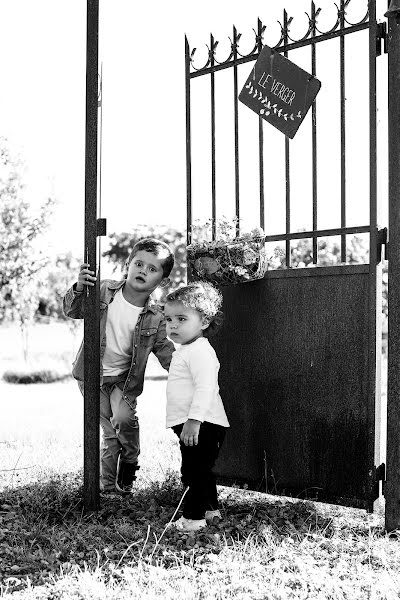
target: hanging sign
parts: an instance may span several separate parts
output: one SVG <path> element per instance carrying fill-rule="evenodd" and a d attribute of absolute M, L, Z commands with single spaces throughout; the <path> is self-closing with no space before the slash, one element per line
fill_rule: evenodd
<path fill-rule="evenodd" d="M 287 136 L 292 139 L 300 126 L 321 87 L 320 81 L 268 46 L 264 46 L 239 96 L 239 100 Z"/>

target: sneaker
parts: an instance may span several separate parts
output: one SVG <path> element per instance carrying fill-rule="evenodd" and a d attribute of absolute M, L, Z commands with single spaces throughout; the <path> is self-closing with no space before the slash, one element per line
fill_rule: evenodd
<path fill-rule="evenodd" d="M 192 532 L 200 530 L 208 526 L 205 519 L 196 520 L 192 519 L 188 519 L 182 516 L 176 521 L 172 525 L 178 530 L 184 532 Z"/>
<path fill-rule="evenodd" d="M 136 479 L 136 472 L 140 467 L 136 464 L 127 463 L 120 461 L 119 465 L 119 469 L 117 479 L 115 486 L 117 491 L 123 494 L 131 494 L 133 487 L 133 483 Z"/>
<path fill-rule="evenodd" d="M 222 516 L 219 510 L 207 510 L 205 514 L 205 520 L 210 524 L 216 524 L 220 521 L 222 520 Z"/>
<path fill-rule="evenodd" d="M 110 489 L 102 490 L 100 493 L 101 497 L 106 499 L 109 500 L 121 500 L 122 494 L 119 492 L 114 488 L 115 489 Z"/>

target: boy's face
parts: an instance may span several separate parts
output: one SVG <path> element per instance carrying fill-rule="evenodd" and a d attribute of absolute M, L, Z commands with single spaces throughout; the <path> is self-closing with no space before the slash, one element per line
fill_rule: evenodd
<path fill-rule="evenodd" d="M 162 260 L 157 257 L 153 253 L 141 250 L 134 256 L 129 264 L 127 272 L 127 281 L 134 290 L 140 292 L 145 292 L 150 295 L 158 286 L 164 278 L 163 273 L 163 267 Z"/>
<path fill-rule="evenodd" d="M 208 323 L 203 321 L 202 315 L 197 310 L 184 306 L 182 302 L 178 301 L 167 302 L 165 306 L 164 311 L 166 322 L 166 328 L 167 336 L 174 342 L 180 344 L 184 344 L 202 335 L 203 330 L 208 326 Z"/>

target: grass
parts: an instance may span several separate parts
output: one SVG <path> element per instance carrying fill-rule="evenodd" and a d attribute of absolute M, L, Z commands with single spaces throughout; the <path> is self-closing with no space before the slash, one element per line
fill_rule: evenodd
<path fill-rule="evenodd" d="M 8 383 L 19 384 L 42 383 L 50 383 L 67 379 L 71 376 L 71 364 L 75 353 L 82 328 L 78 329 L 74 335 L 69 329 L 66 323 L 61 323 L 52 325 L 38 324 L 33 325 L 29 328 L 28 341 L 28 361 L 24 360 L 23 344 L 19 328 L 12 324 L 1 326 L 3 336 L 8 340 L 0 350 L 0 377 Z"/>
<path fill-rule="evenodd" d="M 1 326 L 3 335 L 7 337 L 7 344 L 0 348 L 0 377 L 8 383 L 19 384 L 42 383 L 51 383 L 71 378 L 71 365 L 77 351 L 83 335 L 83 328 L 82 323 L 77 322 L 77 327 L 71 331 L 66 322 L 47 324 L 34 324 L 29 327 L 28 360 L 23 360 L 23 349 L 21 333 L 18 327 L 12 324 Z M 165 380 L 166 372 L 159 364 L 155 357 L 151 354 L 146 371 L 146 379 L 157 380 Z"/>
<path fill-rule="evenodd" d="M 163 482 L 138 488 L 131 498 L 104 501 L 97 515 L 84 516 L 82 512 L 79 476 L 61 476 L 34 486 L 23 486 L 1 493 L 1 528 L 0 556 L 2 568 L 8 563 L 8 576 L 3 579 L 2 598 L 121 599 L 134 598 L 255 598 L 330 598 L 334 599 L 397 598 L 400 584 L 399 539 L 390 539 L 383 534 L 376 517 L 368 517 L 360 511 L 246 493 L 236 489 L 221 488 L 223 520 L 218 526 L 209 527 L 207 532 L 186 536 L 166 526 L 173 515 L 181 493 L 176 474 L 170 473 Z"/>
<path fill-rule="evenodd" d="M 397 535 L 389 536 L 384 532 L 382 509 L 370 516 L 362 510 L 276 497 L 220 486 L 223 521 L 201 533 L 186 536 L 167 527 L 175 512 L 182 494 L 179 479 L 179 449 L 173 434 L 164 428 L 165 381 L 148 380 L 138 403 L 142 445 L 141 466 L 134 494 L 128 498 L 102 498 L 100 511 L 93 515 L 85 515 L 82 508 L 83 402 L 76 385 L 72 380 L 57 383 L 16 386 L 0 381 L 0 403 L 2 414 L 0 427 L 0 598 L 25 600 L 36 598 L 46 600 L 163 598 L 167 600 L 245 599 L 266 600 L 303 598 L 340 600 L 393 599 L 400 596 L 400 541 Z"/>

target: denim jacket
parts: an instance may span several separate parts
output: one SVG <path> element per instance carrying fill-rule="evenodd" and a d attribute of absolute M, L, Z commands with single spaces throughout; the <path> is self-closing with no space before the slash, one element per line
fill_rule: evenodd
<path fill-rule="evenodd" d="M 130 368 L 124 385 L 123 392 L 135 397 L 139 396 L 143 389 L 145 369 L 150 352 L 154 353 L 163 367 L 168 371 L 174 349 L 174 345 L 167 339 L 165 321 L 162 313 L 156 304 L 151 303 L 149 299 L 146 303 L 136 325 L 133 336 L 132 358 Z M 112 301 L 117 291 L 123 287 L 126 281 L 102 280 L 100 286 L 100 385 L 103 381 L 102 361 L 106 347 L 106 326 L 108 306 Z M 63 311 L 66 316 L 76 319 L 83 319 L 83 309 L 84 293 L 75 292 L 76 283 L 66 292 L 63 301 Z M 82 341 L 73 365 L 72 375 L 79 381 L 84 381 L 84 354 Z"/>

